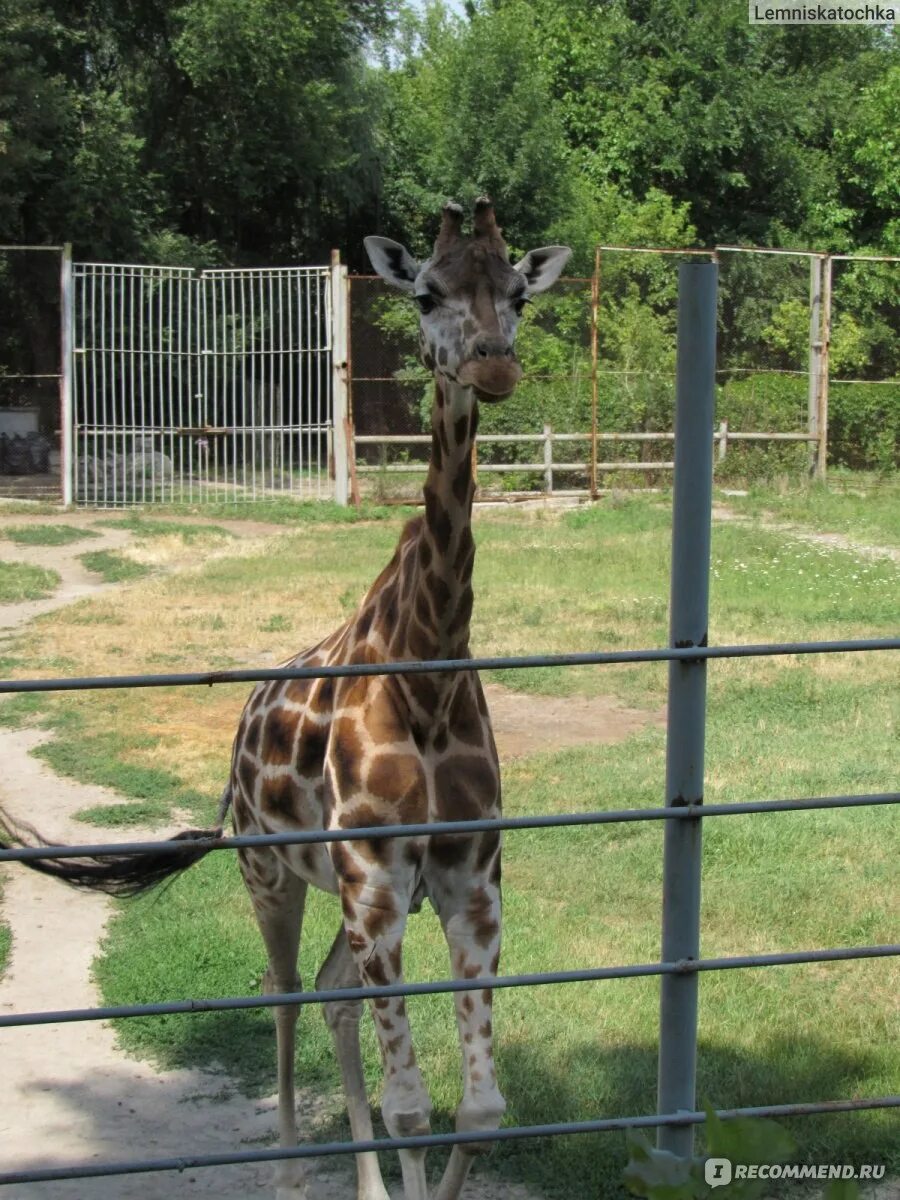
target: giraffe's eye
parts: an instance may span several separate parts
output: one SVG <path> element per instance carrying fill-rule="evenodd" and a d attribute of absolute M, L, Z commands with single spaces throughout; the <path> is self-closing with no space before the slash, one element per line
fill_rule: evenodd
<path fill-rule="evenodd" d="M 436 306 L 436 301 L 430 294 L 415 295 L 415 300 L 422 314 L 426 315 L 432 312 Z"/>

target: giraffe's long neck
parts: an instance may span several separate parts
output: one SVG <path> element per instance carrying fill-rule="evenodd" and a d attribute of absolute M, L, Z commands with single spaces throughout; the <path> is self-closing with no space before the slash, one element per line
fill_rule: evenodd
<path fill-rule="evenodd" d="M 405 638 L 408 654 L 421 658 L 463 657 L 468 653 L 469 629 L 473 603 L 472 576 L 475 548 L 471 530 L 471 519 L 474 490 L 472 453 L 477 424 L 477 407 L 471 389 L 438 379 L 432 413 L 433 442 L 431 459 L 424 489 L 425 515 L 418 541 L 409 630 Z"/>

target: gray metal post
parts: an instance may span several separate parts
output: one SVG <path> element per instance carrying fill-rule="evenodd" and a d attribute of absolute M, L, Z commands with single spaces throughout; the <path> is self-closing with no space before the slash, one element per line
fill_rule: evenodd
<path fill-rule="evenodd" d="M 73 504 L 74 455 L 73 370 L 73 297 L 72 244 L 67 242 L 63 247 L 61 261 L 61 322 L 60 411 L 61 435 L 61 488 L 63 505 L 69 507 Z"/>
<path fill-rule="evenodd" d="M 823 259 L 819 255 L 810 258 L 810 292 L 809 309 L 810 315 L 808 365 L 808 432 L 811 437 L 818 438 L 819 397 L 821 378 L 822 323 L 822 273 Z M 808 443 L 808 466 L 810 475 L 815 473 L 817 454 L 816 443 Z"/>
<path fill-rule="evenodd" d="M 676 647 L 707 645 L 716 345 L 717 263 L 682 263 L 679 267 L 672 558 L 670 610 L 670 641 Z M 703 802 L 706 680 L 706 661 L 683 660 L 669 663 L 666 806 L 680 806 Z M 701 819 L 667 822 L 664 839 L 662 930 L 662 959 L 668 961 L 699 958 L 701 851 Z M 689 1111 L 695 1109 L 698 979 L 695 974 L 666 976 L 661 987 L 658 1107 L 659 1113 Z M 693 1152 L 692 1126 L 662 1126 L 658 1135 L 658 1147 L 686 1158 Z"/>

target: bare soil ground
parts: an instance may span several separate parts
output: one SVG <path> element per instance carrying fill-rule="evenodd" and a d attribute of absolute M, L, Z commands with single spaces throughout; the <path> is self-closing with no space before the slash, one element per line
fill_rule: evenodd
<path fill-rule="evenodd" d="M 161 1071 L 120 1053 L 110 1024 L 90 1022 L 26 1027 L 7 1031 L 3 1038 L 3 1103 L 0 1107 L 0 1169 L 6 1171 L 85 1162 L 212 1153 L 253 1147 L 270 1139 L 276 1124 L 274 1096 L 257 1103 L 239 1094 L 224 1076 L 202 1071 Z M 102 1002 L 90 973 L 111 911 L 107 898 L 93 894 L 76 895 L 53 880 L 22 869 L 4 870 L 4 914 L 14 933 L 9 969 L 0 982 L 0 1013 L 93 1007 Z M 487 690 L 502 758 L 573 744 L 617 741 L 664 715 L 635 712 L 608 698 L 533 698 L 490 684 Z M 29 730 L 0 732 L 0 803 L 60 841 L 103 840 L 104 836 L 72 818 L 79 809 L 122 801 L 115 792 L 59 778 L 30 753 L 46 735 Z M 233 1166 L 192 1171 L 15 1186 L 3 1191 L 10 1200 L 166 1200 L 173 1196 L 239 1200 L 271 1194 L 271 1167 Z M 76 560 L 87 549 L 120 549 L 129 543 L 128 531 L 97 528 L 103 538 L 61 547 L 3 546 L 2 557 L 54 568 L 63 579 L 53 598 L 0 607 L 0 639 L 40 614 L 117 585 L 103 584 Z M 347 1200 L 355 1194 L 352 1165 L 344 1160 L 314 1164 L 309 1200 Z M 467 1200 L 538 1200 L 525 1186 L 504 1184 L 475 1175 L 466 1190 Z M 302 1089 L 297 1096 L 302 1136 L 315 1138 L 317 1119 L 335 1100 Z M 6 524 L 45 522 L 90 525 L 90 519 L 80 514 L 7 518 Z M 278 533 L 284 529 L 257 522 L 228 523 L 239 537 Z M 129 830 L 129 837 L 154 836 L 160 830 Z"/>

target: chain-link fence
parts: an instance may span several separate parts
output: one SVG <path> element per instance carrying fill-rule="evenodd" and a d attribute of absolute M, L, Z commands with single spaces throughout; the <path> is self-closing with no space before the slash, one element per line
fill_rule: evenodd
<path fill-rule="evenodd" d="M 613 487 L 669 486 L 672 461 L 675 353 L 675 301 L 678 264 L 688 256 L 717 257 L 720 265 L 717 383 L 716 476 L 720 483 L 823 474 L 826 462 L 874 471 L 896 466 L 900 431 L 900 272 L 897 259 L 850 259 L 813 253 L 725 247 L 702 251 L 600 246 L 591 278 L 567 279 L 529 305 L 516 341 L 526 376 L 509 401 L 482 408 L 478 447 L 479 495 L 592 494 Z M 375 277 L 351 279 L 352 408 L 361 494 L 383 500 L 418 498 L 428 456 L 432 382 L 418 360 L 416 308 Z"/>

